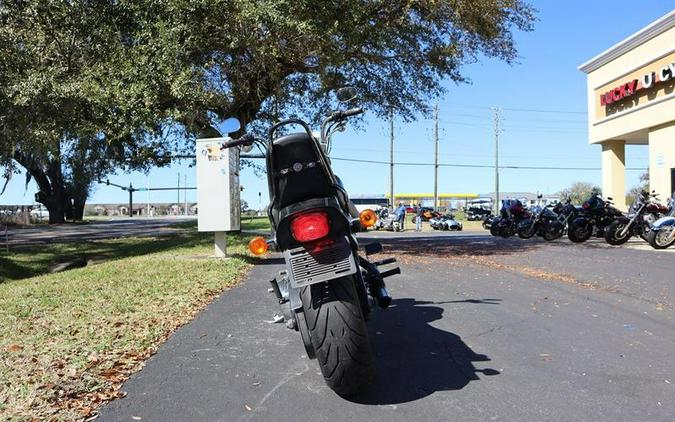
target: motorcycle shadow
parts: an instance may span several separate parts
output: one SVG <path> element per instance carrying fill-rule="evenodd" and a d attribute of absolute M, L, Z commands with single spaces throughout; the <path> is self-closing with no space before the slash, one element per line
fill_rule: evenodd
<path fill-rule="evenodd" d="M 377 374 L 376 381 L 364 394 L 348 398 L 352 402 L 363 404 L 397 404 L 418 400 L 439 391 L 459 390 L 466 386 L 469 382 L 479 380 L 477 373 L 485 375 L 496 375 L 500 372 L 490 368 L 478 369 L 474 366 L 474 362 L 490 362 L 486 355 L 476 353 L 456 334 L 433 327 L 430 323 L 442 318 L 443 311 L 442 307 L 432 306 L 434 302 L 419 302 L 410 298 L 394 299 L 390 308 L 383 312 L 376 312 L 369 324 L 374 347 L 377 354 L 376 358 Z M 451 303 L 461 302 L 497 305 L 500 299 L 473 299 L 469 300 L 444 302 Z"/>

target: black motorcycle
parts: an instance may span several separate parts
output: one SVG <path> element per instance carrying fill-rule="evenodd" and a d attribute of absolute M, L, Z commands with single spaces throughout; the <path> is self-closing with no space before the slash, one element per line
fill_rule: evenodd
<path fill-rule="evenodd" d="M 669 208 L 659 203 L 657 199 L 658 195 L 654 193 L 650 194 L 642 190 L 629 210 L 628 216 L 621 216 L 611 223 L 606 229 L 604 234 L 606 242 L 612 245 L 621 245 L 625 243 L 633 236 L 640 236 L 647 240 L 647 236 L 651 226 L 654 223 L 661 217 L 669 212 Z"/>
<path fill-rule="evenodd" d="M 249 135 L 223 143 L 224 148 L 256 145 L 265 150 L 270 199 L 268 215 L 272 226 L 272 239 L 255 238 L 250 241 L 249 248 L 255 254 L 264 254 L 269 246 L 283 254 L 286 269 L 269 283 L 281 307 L 286 326 L 300 332 L 308 357 L 317 359 L 326 384 L 340 395 L 351 395 L 364 390 L 373 381 L 375 374 L 375 357 L 371 345 L 366 324 L 375 302 L 382 308 L 387 308 L 392 300 L 382 279 L 401 272 L 397 267 L 381 272 L 378 267 L 396 262 L 394 258 L 373 263 L 360 253 L 354 233 L 374 224 L 377 218 L 372 210 L 365 210 L 359 215 L 349 198 L 339 178 L 334 175 L 326 151 L 330 151 L 331 135 L 344 129 L 347 119 L 363 112 L 361 108 L 353 108 L 335 112 L 322 122 L 320 139 L 316 139 L 307 123 L 299 119 L 284 120 L 272 126 L 266 139 L 262 140 Z M 340 89 L 336 94 L 341 103 L 353 102 L 357 96 L 353 89 Z M 382 251 L 382 247 L 378 242 L 365 246 L 365 256 Z M 282 129 L 290 125 L 301 126 L 302 132 L 278 135 Z"/>
<path fill-rule="evenodd" d="M 532 218 L 526 218 L 519 222 L 516 230 L 517 234 L 520 238 L 527 239 L 532 238 L 535 234 L 548 240 L 551 240 L 548 229 L 553 222 L 556 221 L 558 216 L 552 211 L 553 205 L 547 205 L 539 208 Z"/>
<path fill-rule="evenodd" d="M 607 200 L 603 200 L 598 193 L 593 193 L 591 197 L 582 204 L 582 215 L 574 219 L 571 223 L 568 230 L 568 237 L 572 242 L 579 243 L 584 242 L 592 236 L 603 237 L 606 229 L 612 222 L 623 216 L 622 212 L 613 206 L 612 198 L 608 196 Z"/>
<path fill-rule="evenodd" d="M 545 240 L 550 241 L 560 238 L 567 233 L 569 226 L 574 219 L 581 214 L 581 207 L 578 207 L 572 204 L 570 199 L 567 199 L 564 203 L 560 202 L 555 205 L 552 210 L 557 217 L 553 220 L 546 221 L 543 236 Z"/>

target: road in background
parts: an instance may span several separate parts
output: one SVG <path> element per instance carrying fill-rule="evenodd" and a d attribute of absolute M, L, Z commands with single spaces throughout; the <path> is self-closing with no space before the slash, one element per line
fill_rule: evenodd
<path fill-rule="evenodd" d="M 49 243 L 57 243 L 98 240 L 111 238 L 152 236 L 175 232 L 182 229 L 176 225 L 190 221 L 194 221 L 196 217 L 171 217 L 167 218 L 126 218 L 95 221 L 79 224 L 71 224 L 53 225 L 43 224 L 26 227 L 8 227 L 8 242 L 10 246 Z M 4 235 L 0 241 L 0 245 L 5 245 Z"/>

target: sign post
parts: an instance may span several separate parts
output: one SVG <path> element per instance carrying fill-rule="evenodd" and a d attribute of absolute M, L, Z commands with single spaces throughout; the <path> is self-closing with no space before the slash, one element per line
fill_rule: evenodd
<path fill-rule="evenodd" d="M 222 144 L 230 138 L 207 138 L 205 139 L 197 139 L 196 144 L 198 219 L 198 232 L 214 232 L 214 256 L 218 258 L 226 258 L 226 231 L 240 231 L 240 195 L 239 172 L 239 148 L 221 149 Z"/>

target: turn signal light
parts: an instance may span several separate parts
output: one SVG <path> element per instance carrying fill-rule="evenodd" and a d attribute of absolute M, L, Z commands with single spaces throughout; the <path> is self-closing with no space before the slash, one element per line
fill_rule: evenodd
<path fill-rule="evenodd" d="M 359 215 L 360 222 L 362 226 L 367 228 L 372 226 L 376 223 L 377 219 L 377 216 L 373 210 L 369 209 L 364 209 Z"/>
<path fill-rule="evenodd" d="M 268 248 L 267 241 L 262 237 L 255 237 L 249 241 L 248 247 L 251 253 L 255 255 L 261 255 L 267 252 Z"/>
<path fill-rule="evenodd" d="M 297 241 L 302 243 L 309 242 L 323 238 L 330 232 L 330 224 L 327 213 L 322 212 L 311 212 L 306 214 L 302 214 L 295 218 L 291 223 L 291 231 L 293 236 Z"/>

